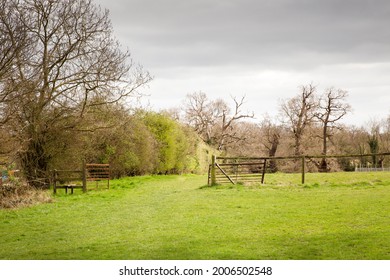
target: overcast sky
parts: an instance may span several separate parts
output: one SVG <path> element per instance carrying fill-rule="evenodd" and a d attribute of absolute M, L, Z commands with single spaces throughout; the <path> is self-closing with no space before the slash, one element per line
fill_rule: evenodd
<path fill-rule="evenodd" d="M 144 98 L 154 110 L 172 107 L 179 107 L 187 94 L 200 91 L 205 92 L 211 99 L 222 98 L 229 101 L 230 96 L 246 96 L 245 111 L 253 111 L 260 121 L 265 112 L 276 117 L 281 100 L 290 98 L 299 93 L 299 86 L 311 83 L 317 86 L 319 94 L 331 86 L 349 91 L 348 101 L 354 110 L 344 119 L 347 124 L 363 125 L 372 119 L 386 118 L 390 113 L 390 0 L 198 0 L 95 0 L 96 3 L 109 10 L 115 33 L 118 40 L 131 51 L 134 59 L 155 77 L 145 92 L 150 96 Z"/>

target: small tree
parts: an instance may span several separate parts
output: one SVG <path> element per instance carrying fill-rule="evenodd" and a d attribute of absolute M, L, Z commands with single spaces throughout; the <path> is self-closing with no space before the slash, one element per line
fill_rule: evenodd
<path fill-rule="evenodd" d="M 207 95 L 203 92 L 195 92 L 197 93 L 188 94 L 184 102 L 184 107 L 185 119 L 188 124 L 201 136 L 202 140 L 211 145 L 212 139 L 212 129 L 215 124 L 220 112 L 213 110 L 212 102 L 208 100 Z"/>
<path fill-rule="evenodd" d="M 318 111 L 315 115 L 317 119 L 320 123 L 322 128 L 322 133 L 321 137 L 322 141 L 322 155 L 326 156 L 328 151 L 328 140 L 330 140 L 333 135 L 333 131 L 341 128 L 337 124 L 350 110 L 350 105 L 344 102 L 347 96 L 347 91 L 339 89 L 330 88 L 321 96 L 318 107 Z M 324 172 L 329 171 L 327 162 L 326 157 L 323 157 L 319 166 L 319 171 Z"/>
<path fill-rule="evenodd" d="M 376 154 L 379 153 L 380 147 L 380 123 L 379 123 L 375 121 L 371 121 L 369 125 L 370 125 L 370 131 L 368 136 L 367 145 L 368 143 L 370 149 L 370 153 L 373 154 L 372 159 L 372 161 L 373 167 L 377 167 L 378 163 L 378 158 Z"/>
<path fill-rule="evenodd" d="M 278 147 L 279 147 L 282 130 L 281 126 L 274 123 L 269 116 L 266 116 L 262 121 L 259 126 L 262 135 L 261 142 L 266 151 L 268 156 L 271 157 L 275 157 Z M 276 161 L 273 159 L 271 159 L 269 165 L 271 172 L 277 172 L 278 170 Z"/>
<path fill-rule="evenodd" d="M 245 97 L 238 99 L 233 96 L 234 107 L 230 108 L 226 102 L 222 99 L 212 100 L 208 100 L 206 94 L 202 92 L 187 95 L 185 102 L 185 117 L 188 124 L 194 128 L 205 142 L 213 146 L 220 151 L 228 149 L 229 145 L 238 142 L 242 140 L 242 135 L 238 134 L 234 127 L 240 120 L 248 118 L 253 118 L 254 114 L 247 113 L 247 114 L 242 113 L 242 107 L 245 102 Z"/>
<path fill-rule="evenodd" d="M 288 100 L 284 101 L 281 105 L 280 109 L 283 116 L 287 125 L 290 129 L 294 138 L 294 155 L 299 156 L 302 154 L 302 140 L 308 126 L 312 124 L 314 120 L 318 103 L 315 98 L 316 90 L 315 86 L 309 83 L 309 85 L 301 87 L 301 93 L 294 97 Z"/>

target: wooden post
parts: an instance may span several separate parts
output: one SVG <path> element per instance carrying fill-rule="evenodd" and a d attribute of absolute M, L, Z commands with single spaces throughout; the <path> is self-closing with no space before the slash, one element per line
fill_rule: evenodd
<path fill-rule="evenodd" d="M 53 176 L 52 174 L 53 178 L 53 193 L 56 194 L 56 190 L 57 178 L 57 171 L 55 168 L 53 171 Z"/>
<path fill-rule="evenodd" d="M 302 164 L 301 168 L 302 166 L 302 184 L 305 184 L 305 156 L 302 156 L 302 161 L 301 166 Z"/>
<path fill-rule="evenodd" d="M 87 176 L 86 163 L 84 159 L 82 162 L 82 183 L 83 187 L 82 188 L 84 193 L 88 192 L 87 191 Z"/>
<path fill-rule="evenodd" d="M 111 173 L 111 169 L 109 164 L 108 167 L 108 182 L 107 183 L 108 189 L 110 189 L 110 185 Z"/>
<path fill-rule="evenodd" d="M 263 168 L 262 173 L 261 184 L 264 184 L 264 179 L 266 171 L 266 167 L 267 159 L 264 159 Z"/>
<path fill-rule="evenodd" d="M 208 186 L 211 186 L 211 164 L 209 164 L 208 173 Z"/>
<path fill-rule="evenodd" d="M 234 162 L 236 165 L 236 167 L 234 171 L 235 171 L 235 183 L 238 183 L 239 166 L 237 158 L 236 160 L 235 158 Z"/>
<path fill-rule="evenodd" d="M 216 156 L 214 155 L 212 156 L 211 171 L 211 186 L 217 185 L 216 184 Z"/>

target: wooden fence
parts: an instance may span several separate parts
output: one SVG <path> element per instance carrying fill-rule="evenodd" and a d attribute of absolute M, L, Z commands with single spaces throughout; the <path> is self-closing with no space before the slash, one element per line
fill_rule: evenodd
<path fill-rule="evenodd" d="M 390 168 L 383 168 L 385 167 L 380 168 L 368 167 L 356 167 L 355 170 L 355 172 L 379 172 L 390 171 Z"/>
<path fill-rule="evenodd" d="M 53 192 L 56 193 L 58 189 L 65 189 L 66 194 L 70 189 L 73 195 L 74 189 L 81 188 L 85 193 L 88 189 L 87 186 L 89 181 L 96 182 L 96 189 L 99 188 L 99 181 L 106 181 L 107 185 L 107 189 L 109 189 L 110 183 L 110 168 L 109 164 L 87 164 L 83 163 L 81 170 L 52 170 L 52 176 Z"/>
<path fill-rule="evenodd" d="M 256 183 L 263 183 L 266 169 L 267 159 L 261 158 L 219 157 L 213 156 L 212 163 L 209 167 L 208 178 L 208 184 L 210 185 L 230 183 L 234 184 L 251 182 Z"/>
<path fill-rule="evenodd" d="M 301 177 L 301 183 L 305 185 L 306 179 L 306 167 L 307 161 L 311 161 L 315 159 L 344 158 L 362 158 L 367 157 L 390 156 L 390 152 L 385 153 L 369 154 L 330 155 L 305 155 L 299 156 L 277 157 L 222 157 L 212 156 L 212 162 L 209 167 L 208 178 L 208 185 L 210 186 L 218 184 L 233 183 L 231 184 L 250 182 L 264 183 L 264 179 L 267 168 L 267 162 L 270 162 L 278 160 L 294 160 L 298 162 L 300 161 Z M 378 168 L 377 170 L 385 171 L 389 168 Z M 369 172 L 369 169 L 364 170 Z"/>
<path fill-rule="evenodd" d="M 106 181 L 107 185 L 107 189 L 109 189 L 110 185 L 110 165 L 108 164 L 86 164 L 85 167 L 86 177 L 86 181 L 92 181 L 96 182 L 96 188 L 99 188 L 98 183 L 101 181 Z"/>

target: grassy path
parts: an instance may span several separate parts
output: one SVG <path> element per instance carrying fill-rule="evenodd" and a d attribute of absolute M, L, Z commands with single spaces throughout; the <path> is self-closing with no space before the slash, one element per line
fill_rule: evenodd
<path fill-rule="evenodd" d="M 0 210 L 0 259 L 198 259 L 390 259 L 390 180 L 389 175 L 361 174 L 350 175 L 343 173 L 327 175 L 308 174 L 308 185 L 299 186 L 299 176 L 282 174 L 267 176 L 267 185 L 261 187 L 223 186 L 214 188 L 202 187 L 205 183 L 205 176 L 192 176 L 136 177 L 112 181 L 112 190 L 71 195 L 58 195 L 54 203 L 16 210 Z"/>

